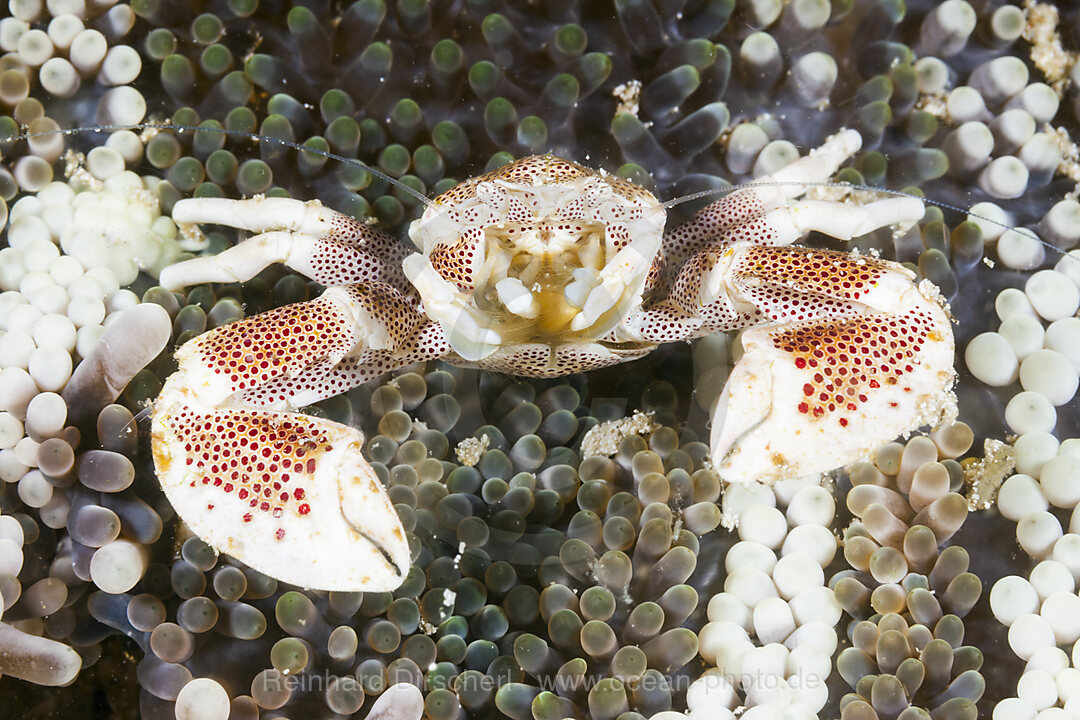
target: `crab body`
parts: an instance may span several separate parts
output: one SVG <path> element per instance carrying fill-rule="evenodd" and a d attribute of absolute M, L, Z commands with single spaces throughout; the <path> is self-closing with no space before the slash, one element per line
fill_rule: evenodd
<path fill-rule="evenodd" d="M 661 204 L 649 193 L 631 184 L 549 155 L 525 159 L 487 175 L 463 183 L 437 199 L 409 233 L 422 252 L 405 259 L 404 271 L 421 296 L 427 316 L 440 324 L 456 354 L 489 369 L 534 375 L 560 375 L 581 370 L 559 361 L 560 350 L 577 355 L 597 351 L 596 363 L 618 360 L 593 347 L 640 304 L 650 268 L 662 242 L 666 214 Z M 545 369 L 532 360 L 527 368 L 516 368 L 515 359 L 547 352 L 550 361 Z"/>
<path fill-rule="evenodd" d="M 162 272 L 162 285 L 176 288 L 198 282 L 247 280 L 271 262 L 282 262 L 328 287 L 322 296 L 216 329 L 186 343 L 177 353 L 178 367 L 154 405 L 153 448 L 161 485 L 178 512 L 205 541 L 280 579 L 320 590 L 387 590 L 402 582 L 410 559 L 404 532 L 378 479 L 361 454 L 363 436 L 352 428 L 294 411 L 405 365 L 430 359 L 524 376 L 553 377 L 641 358 L 659 344 L 744 328 L 744 350 L 714 410 L 711 444 L 714 467 L 729 482 L 766 481 L 820 472 L 857 460 L 898 435 L 937 420 L 948 405 L 954 355 L 950 323 L 935 288 L 896 263 L 844 253 L 787 246 L 812 229 L 844 239 L 923 216 L 922 202 L 907 197 L 864 204 L 797 200 L 808 183 L 826 180 L 861 144 L 857 133 L 846 130 L 757 186 L 737 191 L 707 206 L 688 223 L 665 232 L 666 210 L 650 193 L 634 185 L 549 155 L 527 158 L 461 184 L 436 199 L 409 231 L 420 252 L 321 204 L 278 199 L 180 201 L 172 214 L 178 222 L 220 223 L 259 233 L 216 256 L 185 261 Z"/>

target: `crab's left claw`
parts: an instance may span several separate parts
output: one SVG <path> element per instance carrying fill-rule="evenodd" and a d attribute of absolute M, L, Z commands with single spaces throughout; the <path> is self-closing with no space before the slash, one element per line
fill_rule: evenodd
<path fill-rule="evenodd" d="M 173 507 L 194 533 L 216 549 L 282 581 L 311 589 L 351 591 L 388 591 L 400 585 L 409 569 L 410 555 L 403 527 L 380 481 L 361 454 L 363 436 L 354 428 L 297 413 L 224 408 L 200 409 L 190 394 L 173 377 L 166 385 L 154 407 L 153 448 L 160 484 Z"/>
<path fill-rule="evenodd" d="M 408 541 L 396 511 L 374 470 L 362 456 L 363 434 L 355 428 L 290 410 L 352 387 L 372 375 L 424 355 L 408 341 L 419 322 L 407 314 L 410 309 L 388 285 L 371 284 L 328 289 L 319 299 L 284 307 L 217 328 L 185 343 L 176 353 L 178 370 L 170 376 L 152 409 L 152 448 L 159 481 L 172 506 L 195 534 L 210 545 L 279 580 L 311 589 L 349 591 L 389 591 L 402 583 L 410 563 Z"/>
<path fill-rule="evenodd" d="M 745 353 L 733 369 L 714 413 L 711 440 L 713 463 L 722 477 L 730 482 L 772 481 L 831 470 L 870 455 L 879 446 L 923 425 L 933 425 L 955 405 L 952 393 L 954 351 L 950 321 L 931 284 L 914 285 L 909 272 L 898 265 L 882 263 L 887 271 L 877 279 L 875 288 L 861 299 L 866 311 L 822 319 L 810 319 L 748 330 L 741 336 Z"/>

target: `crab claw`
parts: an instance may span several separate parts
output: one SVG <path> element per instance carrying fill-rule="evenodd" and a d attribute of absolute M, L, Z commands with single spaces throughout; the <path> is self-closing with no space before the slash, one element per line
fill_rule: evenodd
<path fill-rule="evenodd" d="M 923 425 L 932 425 L 955 407 L 952 393 L 954 348 L 950 322 L 931 284 L 913 285 L 908 271 L 892 263 L 873 293 L 873 302 L 866 312 L 828 319 L 812 319 L 748 330 L 741 336 L 745 353 L 733 369 L 714 412 L 711 439 L 713 463 L 722 477 L 730 482 L 772 481 L 831 470 L 868 456 L 880 446 Z"/>
<path fill-rule="evenodd" d="M 183 382 L 183 373 L 175 374 L 167 382 L 153 409 L 153 455 L 161 486 L 173 507 L 194 533 L 210 545 L 279 580 L 311 589 L 346 591 L 389 591 L 400 585 L 409 569 L 410 554 L 403 527 L 378 477 L 361 454 L 363 435 L 354 428 L 303 414 L 202 406 Z"/>

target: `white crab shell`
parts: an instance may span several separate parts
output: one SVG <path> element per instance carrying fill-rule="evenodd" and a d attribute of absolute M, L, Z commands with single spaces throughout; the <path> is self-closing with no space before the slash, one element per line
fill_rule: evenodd
<path fill-rule="evenodd" d="M 528 342 L 569 345 L 589 343 L 602 337 L 639 306 L 648 274 L 661 245 L 666 217 L 664 207 L 651 193 L 631 183 L 547 154 L 524 159 L 463 183 L 439 197 L 410 228 L 410 236 L 422 253 L 405 259 L 404 272 L 420 294 L 426 315 L 441 324 L 453 350 L 468 361 L 480 361 L 498 350 Z"/>

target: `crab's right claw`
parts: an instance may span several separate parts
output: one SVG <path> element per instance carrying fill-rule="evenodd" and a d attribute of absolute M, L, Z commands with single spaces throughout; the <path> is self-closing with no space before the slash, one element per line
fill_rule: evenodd
<path fill-rule="evenodd" d="M 191 392 L 172 376 L 153 407 L 153 453 L 160 483 L 169 501 L 193 532 L 214 548 L 284 582 L 311 589 L 347 591 L 388 591 L 400 586 L 409 568 L 410 554 L 403 526 L 378 477 L 361 454 L 363 436 L 354 428 L 297 413 L 201 407 Z"/>
<path fill-rule="evenodd" d="M 731 373 L 714 413 L 711 441 L 713 462 L 721 477 L 732 482 L 773 481 L 827 471 L 869 456 L 880 446 L 923 425 L 933 425 L 953 407 L 953 341 L 949 318 L 936 300 L 925 295 L 898 272 L 881 284 L 896 284 L 895 303 L 889 310 L 842 318 L 809 320 L 749 330 L 743 334 L 744 354 Z"/>

